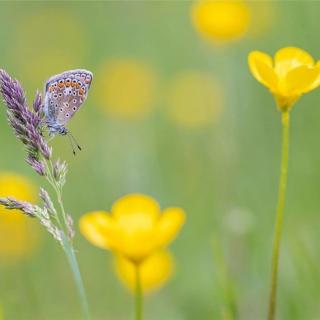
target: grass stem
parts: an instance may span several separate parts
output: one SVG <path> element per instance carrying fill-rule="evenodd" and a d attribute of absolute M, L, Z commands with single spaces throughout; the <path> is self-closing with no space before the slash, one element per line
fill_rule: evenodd
<path fill-rule="evenodd" d="M 57 218 L 57 222 L 58 222 L 62 232 L 62 243 L 63 249 L 67 257 L 73 276 L 79 296 L 82 310 L 82 316 L 83 320 L 88 320 L 90 319 L 88 303 L 82 278 L 79 266 L 73 245 L 72 240 L 67 236 L 68 232 L 67 214 L 64 208 L 62 197 L 62 191 L 57 184 L 53 176 L 53 166 L 50 161 L 50 167 L 46 161 L 45 162 L 48 175 L 46 176 L 48 181 L 54 190 L 56 194 L 57 201 L 60 208 L 61 216 L 60 218 L 58 213 Z M 60 220 L 62 216 L 62 221 Z"/>

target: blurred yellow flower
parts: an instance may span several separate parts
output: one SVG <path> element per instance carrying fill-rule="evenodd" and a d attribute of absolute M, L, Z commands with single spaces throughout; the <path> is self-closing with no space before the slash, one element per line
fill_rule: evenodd
<path fill-rule="evenodd" d="M 105 249 L 110 249 L 137 264 L 141 262 L 159 249 L 167 246 L 176 236 L 183 224 L 185 219 L 185 214 L 182 209 L 174 207 L 166 209 L 161 213 L 158 203 L 151 197 L 141 194 L 130 194 L 121 198 L 114 203 L 111 210 L 111 215 L 103 211 L 90 212 L 84 215 L 80 220 L 80 229 L 82 233 L 92 244 Z"/>
<path fill-rule="evenodd" d="M 10 51 L 8 54 L 13 55 L 12 59 L 18 67 L 19 72 L 22 72 L 22 77 L 28 86 L 32 86 L 32 89 L 41 89 L 45 81 L 52 75 L 68 69 L 73 69 L 77 68 L 81 65 L 89 47 L 88 42 L 87 29 L 83 20 L 80 20 L 78 16 L 71 11 L 64 10 L 58 6 L 47 6 L 34 10 L 17 10 L 16 14 L 19 15 L 20 11 L 24 13 L 16 20 L 17 24 L 13 31 L 13 35 L 11 39 L 12 46 L 9 47 Z"/>
<path fill-rule="evenodd" d="M 199 127 L 207 125 L 218 120 L 222 110 L 223 102 L 223 94 L 221 86 L 215 81 L 209 73 L 189 70 L 178 74 L 173 80 L 169 86 L 167 100 L 169 116 L 178 124 L 187 127 Z"/>
<path fill-rule="evenodd" d="M 147 258 L 141 263 L 140 267 L 141 283 L 142 291 L 145 293 L 158 289 L 164 285 L 170 278 L 174 270 L 174 261 L 172 256 L 167 250 L 161 250 L 156 252 Z M 117 255 L 115 258 L 114 264 L 118 276 L 125 286 L 134 292 L 136 288 L 136 277 L 135 264 L 130 261 L 122 256 Z"/>
<path fill-rule="evenodd" d="M 210 40 L 217 42 L 225 42 L 235 40 L 241 38 L 247 31 L 249 27 L 251 19 L 251 14 L 249 6 L 243 1 L 219 1 L 201 0 L 195 2 L 191 10 L 191 15 L 193 24 L 200 34 Z"/>
<path fill-rule="evenodd" d="M 278 21 L 278 17 L 277 13 L 278 13 L 277 7 L 278 3 L 275 1 L 249 1 L 248 4 L 250 8 L 251 14 L 251 22 L 247 34 L 248 37 L 257 38 L 261 38 L 265 34 L 275 27 Z"/>
<path fill-rule="evenodd" d="M 99 106 L 108 113 L 121 118 L 132 119 L 142 118 L 150 112 L 154 106 L 155 102 L 156 84 L 156 76 L 154 70 L 145 62 L 133 59 L 117 59 L 105 62 L 99 69 L 94 90 L 94 95 Z"/>
<path fill-rule="evenodd" d="M 28 217 L 15 210 L 7 210 L 0 206 L 0 264 L 10 264 L 19 261 L 31 255 L 39 242 L 39 227 L 37 223 Z M 3 172 L 0 175 L 0 197 L 12 196 L 20 200 L 32 202 L 36 201 L 36 193 L 35 186 L 25 177 L 13 173 Z"/>
<path fill-rule="evenodd" d="M 299 99 L 301 95 L 310 91 L 319 86 L 320 82 L 320 69 L 319 62 L 315 64 L 314 59 L 304 50 L 294 47 L 287 47 L 281 49 L 275 54 L 274 59 L 265 53 L 258 51 L 251 52 L 248 57 L 249 67 L 254 77 L 261 83 L 268 88 L 275 98 L 278 106 L 281 110 L 289 110 L 295 102 Z"/>

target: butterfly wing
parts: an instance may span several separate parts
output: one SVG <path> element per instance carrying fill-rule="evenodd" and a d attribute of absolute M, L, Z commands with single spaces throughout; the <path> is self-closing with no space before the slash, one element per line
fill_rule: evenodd
<path fill-rule="evenodd" d="M 64 127 L 72 117 L 79 109 L 83 104 L 87 97 L 88 93 L 93 77 L 92 72 L 82 69 L 67 71 L 52 77 L 47 81 L 46 85 L 45 108 L 44 110 L 47 118 L 48 126 L 57 127 Z"/>

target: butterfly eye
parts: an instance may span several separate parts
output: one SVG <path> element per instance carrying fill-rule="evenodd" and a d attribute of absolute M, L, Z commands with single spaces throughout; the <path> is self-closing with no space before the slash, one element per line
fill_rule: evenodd
<path fill-rule="evenodd" d="M 65 103 L 65 106 L 68 107 L 69 107 L 69 103 Z"/>
<path fill-rule="evenodd" d="M 63 108 L 60 108 L 61 113 L 63 110 Z"/>
<path fill-rule="evenodd" d="M 69 117 L 69 113 L 68 113 L 64 116 Z"/>
<path fill-rule="evenodd" d="M 63 94 L 61 93 L 59 93 L 59 97 L 62 97 Z"/>
<path fill-rule="evenodd" d="M 73 102 L 74 104 L 78 102 L 77 101 L 76 99 L 73 99 Z"/>
<path fill-rule="evenodd" d="M 56 94 L 57 93 L 53 94 L 53 98 L 55 99 L 59 96 Z"/>
<path fill-rule="evenodd" d="M 50 101 L 50 105 L 53 105 L 53 101 L 51 99 Z"/>
<path fill-rule="evenodd" d="M 77 111 L 75 110 L 77 109 L 74 105 L 73 110 L 73 111 Z"/>

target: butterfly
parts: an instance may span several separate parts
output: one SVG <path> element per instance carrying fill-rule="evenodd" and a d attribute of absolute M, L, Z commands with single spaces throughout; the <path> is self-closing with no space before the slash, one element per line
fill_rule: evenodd
<path fill-rule="evenodd" d="M 46 124 L 51 135 L 58 134 L 65 135 L 69 132 L 66 125 L 83 104 L 86 100 L 91 83 L 94 75 L 89 71 L 82 69 L 77 69 L 75 70 L 66 71 L 60 74 L 55 75 L 48 79 L 45 86 L 45 91 L 44 112 L 46 120 Z"/>

